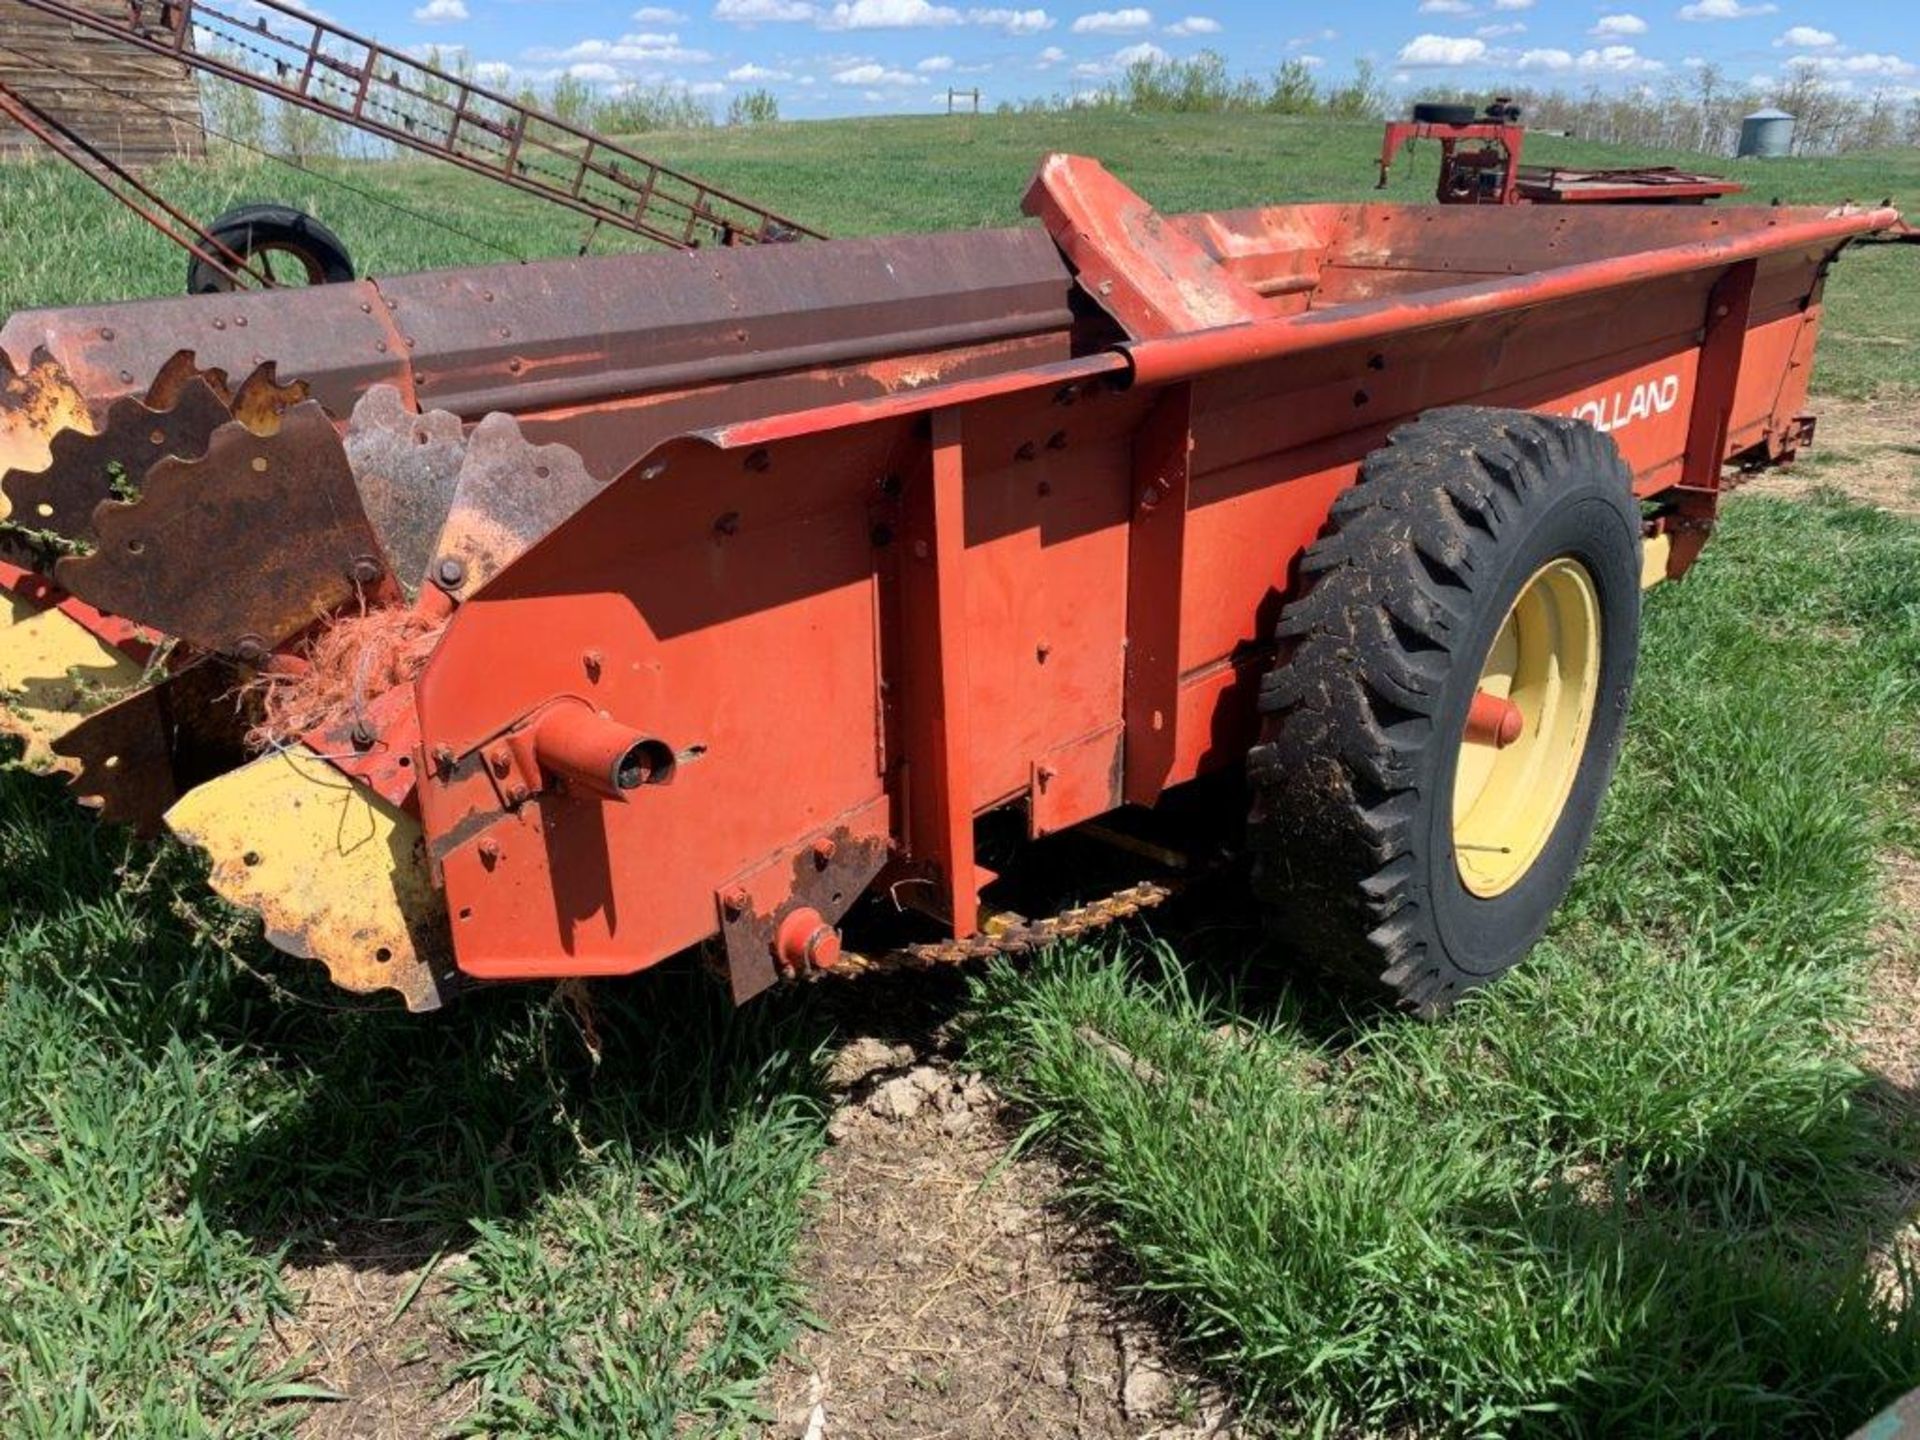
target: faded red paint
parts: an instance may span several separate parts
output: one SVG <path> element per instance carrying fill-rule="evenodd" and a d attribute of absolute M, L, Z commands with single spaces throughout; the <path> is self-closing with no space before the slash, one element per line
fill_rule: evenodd
<path fill-rule="evenodd" d="M 908 357 L 867 367 L 885 391 L 727 423 L 661 444 L 458 610 L 418 689 L 423 762 L 441 745 L 453 763 L 421 770 L 420 809 L 446 886 L 461 967 L 488 978 L 630 972 L 752 918 L 741 934 L 791 965 L 802 919 L 796 877 L 854 817 L 892 842 L 879 885 L 964 936 L 979 924 L 975 816 L 1022 804 L 1032 835 L 1056 832 L 1239 761 L 1254 729 L 1254 696 L 1293 567 L 1363 458 L 1397 425 L 1436 405 L 1489 403 L 1578 415 L 1614 436 L 1645 497 L 1704 535 L 1722 461 L 1797 445 L 1824 267 L 1847 240 L 1894 223 L 1888 211 L 1437 211 L 1394 206 L 1305 206 L 1160 220 L 1133 198 L 1103 225 L 1096 211 L 1125 192 L 1085 161 L 1055 161 L 1044 171 L 1035 200 L 1065 242 L 1080 279 L 1130 333 L 1118 346 L 950 379 Z M 611 734 L 653 736 L 677 757 L 671 782 L 613 797 L 542 786 L 514 759 L 561 703 L 604 718 Z"/>

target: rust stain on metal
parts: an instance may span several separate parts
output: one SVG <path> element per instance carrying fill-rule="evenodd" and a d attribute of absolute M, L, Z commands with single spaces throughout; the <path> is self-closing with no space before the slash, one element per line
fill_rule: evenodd
<path fill-rule="evenodd" d="M 83 396 L 45 349 L 38 349 L 24 369 L 17 371 L 9 357 L 0 352 L 0 474 L 43 469 L 49 461 L 51 440 L 67 430 L 92 430 L 90 410 Z M 4 500 L 0 499 L 0 519 L 8 518 Z"/>
<path fill-rule="evenodd" d="M 52 439 L 49 465 L 40 472 L 8 476 L 3 485 L 16 522 L 83 547 L 97 542 L 93 521 L 96 509 L 105 502 L 137 496 L 151 467 L 166 458 L 193 459 L 205 454 L 212 432 L 232 418 L 225 402 L 201 376 L 191 376 L 171 387 L 170 407 L 159 410 L 131 397 L 114 402 L 108 409 L 97 434 L 68 430 Z"/>
<path fill-rule="evenodd" d="M 560 523 L 574 514 L 602 488 L 575 452 L 563 445 L 536 446 L 526 441 L 515 419 L 503 413 L 489 416 L 471 431 L 447 519 L 433 551 L 434 579 L 452 595 L 474 593 Z"/>
<path fill-rule="evenodd" d="M 56 578 L 65 589 L 99 607 L 205 649 L 254 659 L 356 597 L 377 593 L 389 567 L 359 498 L 344 449 L 324 409 L 310 400 L 288 412 L 276 436 L 259 437 L 237 422 L 216 430 L 204 459 L 164 461 L 152 468 L 137 502 L 104 506 L 94 516 L 99 542 L 94 554 L 60 561 Z"/>
<path fill-rule="evenodd" d="M 810 929 L 835 925 L 884 868 L 891 854 L 885 834 L 854 827 L 857 822 L 840 826 L 723 888 L 720 907 L 721 939 L 734 1003 L 743 1003 L 781 981 L 783 969 L 793 973 L 792 957 L 782 957 L 777 943 L 783 922 L 798 912 L 807 912 Z M 837 964 L 837 940 L 830 948 Z"/>
<path fill-rule="evenodd" d="M 345 437 L 346 452 L 363 505 L 401 584 L 412 591 L 424 582 L 435 545 L 453 501 L 466 450 L 465 433 L 459 417 L 443 411 L 412 412 L 397 389 L 381 384 L 370 389 L 355 407 Z"/>

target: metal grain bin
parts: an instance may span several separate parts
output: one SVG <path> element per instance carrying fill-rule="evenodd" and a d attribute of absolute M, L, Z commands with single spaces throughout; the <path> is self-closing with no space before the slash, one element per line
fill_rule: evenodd
<path fill-rule="evenodd" d="M 1794 116 L 1776 108 L 1766 108 L 1748 115 L 1742 121 L 1737 154 L 1741 157 L 1776 158 L 1790 155 L 1796 122 Z"/>

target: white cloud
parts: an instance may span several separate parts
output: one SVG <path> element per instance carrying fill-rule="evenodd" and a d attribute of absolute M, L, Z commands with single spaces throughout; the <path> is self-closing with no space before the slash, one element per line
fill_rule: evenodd
<path fill-rule="evenodd" d="M 1409 68 L 1458 67 L 1481 63 L 1489 59 L 1489 48 L 1482 39 L 1466 37 L 1451 37 L 1422 33 L 1406 43 L 1399 52 L 1396 63 Z"/>
<path fill-rule="evenodd" d="M 888 68 L 872 61 L 844 68 L 831 76 L 835 83 L 850 86 L 910 86 L 917 83 L 915 77 L 909 73 Z"/>
<path fill-rule="evenodd" d="M 1629 13 L 1605 14 L 1587 33 L 1597 38 L 1614 38 L 1644 35 L 1648 30 L 1647 22 L 1639 16 Z"/>
<path fill-rule="evenodd" d="M 1292 58 L 1297 62 L 1311 69 L 1323 67 L 1326 62 L 1324 57 L 1310 53 L 1301 53 Z"/>
<path fill-rule="evenodd" d="M 713 19 L 748 27 L 767 22 L 811 22 L 819 29 L 833 31 L 944 27 L 963 23 L 998 29 L 1010 35 L 1038 34 L 1054 28 L 1056 20 L 1045 8 L 977 7 L 965 11 L 931 0 L 839 0 L 831 5 L 811 0 L 716 0 L 712 12 Z"/>
<path fill-rule="evenodd" d="M 1855 76 L 1905 79 L 1920 76 L 1920 65 L 1893 54 L 1867 52 L 1848 56 L 1822 55 L 1801 57 L 1794 63 L 1811 67 L 1827 76 Z"/>
<path fill-rule="evenodd" d="M 1520 11 L 1532 8 L 1534 0 L 1494 0 L 1494 9 L 1502 11 Z"/>
<path fill-rule="evenodd" d="M 1767 0 L 1762 3 L 1746 4 L 1739 0 L 1694 0 L 1679 9 L 1678 16 L 1683 21 L 1706 22 L 1744 19 L 1776 13 L 1779 7 Z"/>
<path fill-rule="evenodd" d="M 765 22 L 796 22 L 816 19 L 819 13 L 818 7 L 809 0 L 716 0 L 711 18 L 726 22 L 748 25 Z"/>
<path fill-rule="evenodd" d="M 1210 17 L 1200 16 L 1189 16 L 1167 27 L 1168 33 L 1178 36 L 1209 35 L 1221 33 L 1223 27 L 1219 21 Z"/>
<path fill-rule="evenodd" d="M 1428 14 L 1468 15 L 1473 13 L 1475 7 L 1466 0 L 1421 0 L 1418 9 L 1419 13 Z"/>
<path fill-rule="evenodd" d="M 1507 22 L 1482 25 L 1476 29 L 1475 34 L 1484 39 L 1496 39 L 1525 33 L 1528 27 L 1522 22 Z"/>
<path fill-rule="evenodd" d="M 920 60 L 914 67 L 916 71 L 923 74 L 948 72 L 955 68 L 955 61 L 951 56 L 937 55 Z"/>
<path fill-rule="evenodd" d="M 474 78 L 482 85 L 497 88 L 504 87 L 513 79 L 514 67 L 506 62 L 494 61 L 485 61 L 477 64 L 474 69 Z"/>
<path fill-rule="evenodd" d="M 437 24 L 469 21 L 470 15 L 464 0 L 430 0 L 412 12 L 412 18 L 420 24 Z"/>
<path fill-rule="evenodd" d="M 1565 71 L 1572 68 L 1576 59 L 1568 50 L 1553 48 L 1539 48 L 1525 51 L 1516 62 L 1521 70 Z"/>
<path fill-rule="evenodd" d="M 688 17 L 683 13 L 668 8 L 648 5 L 637 10 L 630 17 L 634 23 L 645 25 L 671 25 L 684 23 Z"/>
<path fill-rule="evenodd" d="M 1615 74 L 1652 73 L 1666 69 L 1663 62 L 1642 55 L 1631 45 L 1615 44 L 1581 52 L 1575 59 L 1576 68 L 1584 72 Z"/>
<path fill-rule="evenodd" d="M 1067 52 L 1057 46 L 1048 46 L 1040 52 L 1035 61 L 1035 68 L 1042 69 L 1047 69 L 1064 61 L 1067 57 Z"/>
<path fill-rule="evenodd" d="M 1805 25 L 1796 25 L 1791 27 L 1773 42 L 1775 46 L 1800 50 L 1828 49 L 1838 45 L 1838 37 L 1833 33 Z"/>
<path fill-rule="evenodd" d="M 761 66 L 750 62 L 737 67 L 727 72 L 726 79 L 734 83 L 749 84 L 788 80 L 792 78 L 792 73 L 786 70 Z"/>
<path fill-rule="evenodd" d="M 627 65 L 698 64 L 710 62 L 713 57 L 707 52 L 683 46 L 675 33 L 637 33 L 622 36 L 615 40 L 588 39 L 562 49 L 536 48 L 527 52 L 527 59 L 573 65 L 579 63 Z"/>
<path fill-rule="evenodd" d="M 567 67 L 566 72 L 571 78 L 590 83 L 610 83 L 619 79 L 620 73 L 614 66 L 605 63 L 592 62 L 574 64 Z"/>
<path fill-rule="evenodd" d="M 969 23 L 998 28 L 1011 35 L 1037 34 L 1054 28 L 1056 21 L 1046 10 L 1039 8 L 1021 10 L 1007 8 L 970 9 L 967 16 Z"/>
<path fill-rule="evenodd" d="M 952 7 L 934 4 L 929 0 L 842 0 L 821 16 L 820 24 L 823 29 L 850 30 L 935 27 L 957 24 L 962 20 L 961 13 Z"/>
<path fill-rule="evenodd" d="M 1087 34 L 1125 33 L 1147 29 L 1152 25 L 1152 13 L 1145 8 L 1133 7 L 1119 10 L 1094 12 L 1075 19 L 1071 27 L 1073 34 Z"/>
<path fill-rule="evenodd" d="M 1161 63 L 1171 58 L 1167 52 L 1148 40 L 1119 49 L 1103 59 L 1083 62 L 1075 66 L 1075 74 L 1092 77 L 1114 75 L 1142 62 Z"/>

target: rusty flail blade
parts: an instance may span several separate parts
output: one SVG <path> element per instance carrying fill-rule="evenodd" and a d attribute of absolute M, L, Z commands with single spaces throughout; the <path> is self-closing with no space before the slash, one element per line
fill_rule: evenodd
<path fill-rule="evenodd" d="M 144 398 L 146 404 L 156 410 L 172 409 L 179 402 L 189 382 L 196 380 L 203 382 L 219 396 L 224 405 L 230 402 L 232 393 L 227 370 L 216 367 L 199 368 L 195 352 L 188 350 L 181 350 L 172 355 L 162 366 L 151 383 Z"/>
<path fill-rule="evenodd" d="M 468 437 L 465 459 L 447 518 L 435 547 L 428 578 L 457 598 L 472 594 L 593 497 L 602 486 L 587 470 L 579 455 L 565 445 L 536 446 L 527 441 L 513 417 L 497 412 L 480 421 Z"/>
<path fill-rule="evenodd" d="M 288 954 L 325 963 L 335 983 L 355 993 L 395 990 L 415 1012 L 439 1008 L 456 982 L 443 898 L 430 877 L 421 825 L 413 816 L 348 778 L 307 747 L 298 745 L 270 753 L 189 792 L 167 815 L 167 824 L 181 839 L 211 857 L 210 885 L 222 898 L 260 914 L 268 941 Z"/>
<path fill-rule="evenodd" d="M 343 445 L 322 406 L 309 400 L 287 412 L 276 435 L 260 437 L 236 421 L 218 429 L 201 460 L 166 459 L 149 470 L 137 501 L 102 506 L 93 517 L 99 543 L 92 554 L 60 561 L 57 583 L 86 602 L 199 648 L 256 663 L 275 646 L 350 603 L 384 599 L 391 570 L 360 500 Z"/>
<path fill-rule="evenodd" d="M 463 424 L 457 416 L 443 411 L 411 412 L 397 388 L 383 385 L 372 387 L 355 407 L 344 443 L 361 500 L 400 583 L 410 589 L 419 585 L 454 498 L 467 448 Z"/>
<path fill-rule="evenodd" d="M 66 430 L 91 430 L 92 424 L 89 406 L 58 363 L 43 349 L 38 349 L 23 371 L 17 369 L 4 352 L 0 352 L 0 473 L 41 470 L 48 462 L 50 441 Z"/>
<path fill-rule="evenodd" d="M 44 552 L 30 524 L 13 514 L 4 483 L 9 475 L 34 473 L 46 468 L 51 458 L 51 444 L 56 437 L 67 432 L 90 433 L 94 426 L 88 405 L 57 362 L 43 349 L 37 350 L 25 368 L 18 371 L 6 353 L 0 351 L 0 560 L 30 567 Z"/>
<path fill-rule="evenodd" d="M 243 690 L 244 677 L 231 663 L 208 657 L 96 711 L 51 744 L 54 752 L 72 763 L 72 788 L 82 804 L 96 810 L 103 821 L 128 825 L 146 839 L 161 833 L 167 810 L 195 787 L 246 763 L 245 739 L 253 716 Z"/>
<path fill-rule="evenodd" d="M 270 361 L 258 366 L 232 393 L 228 404 L 234 419 L 259 435 L 270 436 L 277 433 L 286 413 L 311 397 L 311 388 L 306 381 L 280 382 L 276 364 Z"/>
<path fill-rule="evenodd" d="M 237 387 L 230 383 L 228 372 L 218 367 L 200 368 L 195 352 L 184 350 L 175 353 L 162 367 L 144 396 L 144 403 L 153 410 L 170 410 L 179 405 L 188 387 L 197 379 L 211 389 L 234 418 L 261 436 L 276 432 L 284 412 L 310 397 L 310 388 L 303 380 L 284 384 L 278 380 L 276 362 L 260 363 Z"/>
<path fill-rule="evenodd" d="M 226 403 L 204 379 L 195 375 L 179 383 L 171 409 L 156 409 L 137 399 L 122 399 L 109 407 L 97 435 L 69 429 L 51 440 L 49 465 L 35 473 L 11 473 L 3 483 L 14 523 L 46 539 L 41 569 L 49 568 L 59 554 L 90 549 L 97 539 L 93 527 L 94 511 L 106 500 L 135 498 L 150 466 L 169 457 L 188 459 L 202 456 L 215 429 L 232 418 Z"/>

